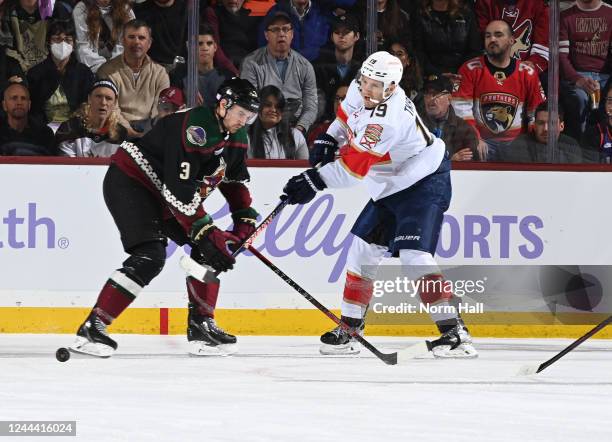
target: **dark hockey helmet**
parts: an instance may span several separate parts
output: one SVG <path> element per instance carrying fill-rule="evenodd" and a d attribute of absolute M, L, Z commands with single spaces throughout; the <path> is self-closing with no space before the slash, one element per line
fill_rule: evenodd
<path fill-rule="evenodd" d="M 235 77 L 222 83 L 217 92 L 216 98 L 218 103 L 223 99 L 227 99 L 226 109 L 228 109 L 235 104 L 236 104 L 251 112 L 257 113 L 260 107 L 260 103 L 257 91 L 253 85 L 247 80 Z"/>

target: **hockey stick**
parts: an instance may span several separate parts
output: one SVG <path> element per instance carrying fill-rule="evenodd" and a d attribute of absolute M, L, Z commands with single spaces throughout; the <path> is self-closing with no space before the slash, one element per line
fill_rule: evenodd
<path fill-rule="evenodd" d="M 180 267 L 191 276 L 203 282 L 218 282 L 217 276 L 221 273 L 206 264 L 198 263 L 189 256 L 183 255 L 179 262 Z M 269 215 L 264 219 L 250 236 L 244 240 L 238 248 L 230 255 L 235 258 L 240 253 L 251 246 L 255 239 L 289 203 L 289 198 L 281 198 L 281 201 Z M 319 162 L 314 166 L 317 170 L 324 164 Z"/>
<path fill-rule="evenodd" d="M 612 316 L 610 316 L 574 342 L 553 357 L 538 365 L 534 364 L 522 366 L 517 375 L 523 375 L 525 376 L 539 373 L 552 364 L 574 349 L 611 323 L 612 323 Z"/>
<path fill-rule="evenodd" d="M 198 263 L 189 256 L 184 254 L 180 259 L 179 264 L 182 269 L 191 276 L 203 282 L 210 282 L 216 280 L 220 272 L 218 272 L 206 264 Z M 244 250 L 249 248 L 259 234 L 265 230 L 272 221 L 288 204 L 288 199 L 286 199 L 281 201 L 263 221 L 258 225 L 253 233 L 241 243 L 239 247 L 230 256 L 235 257 Z"/>
<path fill-rule="evenodd" d="M 360 343 L 385 363 L 389 365 L 396 365 L 398 361 L 398 353 L 383 353 L 375 347 L 364 338 L 355 330 L 350 327 L 343 322 L 333 313 L 323 305 L 299 285 L 252 246 L 248 246 L 248 250 L 270 269 L 284 280 L 288 284 L 339 326 L 341 327 Z"/>

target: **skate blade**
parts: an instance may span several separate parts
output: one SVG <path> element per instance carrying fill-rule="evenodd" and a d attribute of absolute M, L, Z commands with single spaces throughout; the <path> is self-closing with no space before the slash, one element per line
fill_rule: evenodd
<path fill-rule="evenodd" d="M 432 351 L 435 358 L 440 359 L 473 359 L 478 357 L 478 353 L 475 348 L 471 345 L 462 344 L 458 347 L 452 350 L 451 351 L 449 346 L 443 346 L 435 347 Z"/>
<path fill-rule="evenodd" d="M 72 353 L 101 358 L 108 358 L 112 356 L 115 350 L 111 347 L 100 343 L 94 343 L 82 337 L 77 337 L 75 343 L 68 349 Z"/>
<path fill-rule="evenodd" d="M 229 356 L 236 353 L 238 350 L 237 344 L 229 344 L 209 345 L 203 341 L 192 341 L 188 344 L 189 346 L 188 351 L 190 355 L 197 356 Z"/>
<path fill-rule="evenodd" d="M 351 343 L 341 345 L 337 345 L 321 344 L 319 350 L 320 354 L 325 355 L 350 355 L 359 354 L 361 350 L 360 345 L 355 342 L 349 342 Z"/>

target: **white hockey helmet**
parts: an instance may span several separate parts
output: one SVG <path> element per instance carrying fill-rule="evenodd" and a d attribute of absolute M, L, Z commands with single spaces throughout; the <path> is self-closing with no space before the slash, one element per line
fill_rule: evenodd
<path fill-rule="evenodd" d="M 363 63 L 360 70 L 361 75 L 365 76 L 371 79 L 383 82 L 384 97 L 388 98 L 387 91 L 392 82 L 398 85 L 402 77 L 403 69 L 400 59 L 385 51 L 377 51 L 379 52 L 372 53 Z"/>

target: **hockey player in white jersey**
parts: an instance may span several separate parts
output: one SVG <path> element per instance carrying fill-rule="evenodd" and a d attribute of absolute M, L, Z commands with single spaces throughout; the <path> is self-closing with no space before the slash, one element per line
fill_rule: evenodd
<path fill-rule="evenodd" d="M 326 158 L 332 161 L 318 169 L 313 168 L 291 178 L 283 189 L 291 204 L 305 204 L 311 201 L 317 192 L 327 188 L 349 187 L 363 181 L 367 186 L 371 199 L 360 214 L 351 231 L 355 236 L 348 255 L 346 280 L 341 307 L 343 322 L 355 329 L 364 330 L 364 313 L 372 297 L 376 269 L 387 252 L 398 258 L 412 279 L 441 282 L 443 278 L 433 257 L 438 240 L 444 213 L 449 207 L 451 197 L 450 164 L 444 142 L 430 133 L 419 117 L 412 102 L 398 85 L 402 75 L 401 61 L 384 50 L 370 55 L 362 65 L 359 79 L 352 82 L 345 99 L 338 108 L 337 117 L 326 133 L 320 136 L 313 147 L 312 165 Z M 436 357 L 471 358 L 478 356 L 470 336 L 462 320 L 452 308 L 440 308 L 431 316 L 442 334 L 432 351 Z M 323 354 L 352 354 L 361 351 L 356 341 L 340 326 L 321 336 Z M 441 288 L 420 292 L 422 303 L 447 306 L 453 294 Z M 328 153 L 336 151 L 339 145 L 347 146 L 340 157 L 334 160 Z M 442 284 L 421 285 L 442 288 Z"/>

